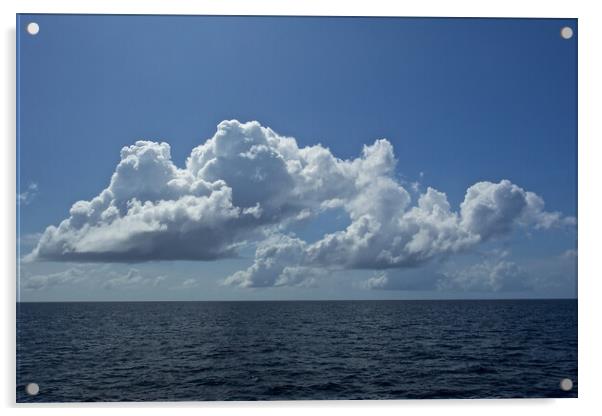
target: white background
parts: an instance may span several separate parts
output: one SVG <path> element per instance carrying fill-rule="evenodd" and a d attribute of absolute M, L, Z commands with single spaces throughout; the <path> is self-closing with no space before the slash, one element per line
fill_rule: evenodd
<path fill-rule="evenodd" d="M 45 413 L 55 415 L 78 415 L 85 411 L 95 414 L 142 414 L 163 415 L 167 412 L 176 412 L 180 415 L 205 414 L 305 414 L 309 412 L 317 414 L 343 413 L 354 415 L 369 413 L 390 414 L 411 413 L 457 415 L 498 415 L 531 413 L 553 415 L 586 414 L 600 412 L 602 338 L 600 334 L 602 314 L 600 292 L 599 241 L 601 206 L 599 181 L 602 177 L 602 165 L 599 161 L 602 137 L 601 125 L 602 113 L 601 96 L 602 58 L 602 16 L 597 10 L 595 1 L 557 0 L 542 1 L 510 0 L 492 2 L 463 0 L 419 1 L 410 2 L 377 0 L 323 0 L 221 1 L 163 0 L 28 1 L 1 0 L 0 4 L 2 31 L 0 66 L 3 97 L 0 101 L 3 133 L 0 152 L 0 188 L 2 199 L 0 221 L 1 238 L 0 257 L 2 289 L 2 334 L 0 362 L 0 405 L 8 410 L 7 414 Z M 15 405 L 15 194 L 15 16 L 17 12 L 29 13 L 221 14 L 354 15 L 493 17 L 550 17 L 579 18 L 579 272 L 579 399 L 549 400 L 477 400 L 325 402 L 201 403 L 38 405 Z"/>

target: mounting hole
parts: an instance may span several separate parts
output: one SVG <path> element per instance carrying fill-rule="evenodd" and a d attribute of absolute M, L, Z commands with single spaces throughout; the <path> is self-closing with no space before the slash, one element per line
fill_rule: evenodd
<path fill-rule="evenodd" d="M 40 28 L 37 22 L 30 22 L 27 26 L 27 32 L 31 35 L 37 35 L 39 32 Z"/>
<path fill-rule="evenodd" d="M 571 27 L 567 26 L 566 26 L 562 28 L 560 32 L 562 38 L 567 40 L 572 38 L 573 36 L 573 31 Z"/>
<path fill-rule="evenodd" d="M 561 390 L 565 391 L 569 391 L 572 390 L 573 386 L 573 383 L 571 379 L 567 378 L 560 380 L 560 386 Z"/>
<path fill-rule="evenodd" d="M 25 386 L 25 390 L 28 395 L 33 396 L 37 395 L 39 392 L 39 385 L 36 383 L 29 383 Z"/>

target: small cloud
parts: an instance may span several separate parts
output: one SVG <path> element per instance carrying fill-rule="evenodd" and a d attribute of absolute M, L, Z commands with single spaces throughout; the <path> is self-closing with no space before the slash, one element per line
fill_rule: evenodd
<path fill-rule="evenodd" d="M 439 273 L 433 270 L 432 265 L 420 268 L 402 269 L 392 269 L 374 274 L 373 276 L 366 280 L 359 282 L 356 286 L 361 289 L 370 290 L 409 291 L 436 290 L 437 283 L 443 276 Z"/>
<path fill-rule="evenodd" d="M 199 284 L 198 280 L 195 278 L 189 278 L 182 281 L 180 285 L 176 286 L 176 288 L 181 289 L 187 289 L 197 287 Z"/>
<path fill-rule="evenodd" d="M 197 285 L 198 284 L 196 279 L 192 278 L 191 278 L 184 280 L 182 283 L 182 287 L 193 287 Z"/>
<path fill-rule="evenodd" d="M 466 267 L 443 272 L 443 278 L 437 282 L 438 289 L 442 290 L 453 289 L 457 289 L 465 291 L 491 291 L 495 292 L 506 291 L 520 291 L 533 289 L 532 280 L 526 270 L 514 262 L 508 259 L 509 253 L 505 250 L 492 250 L 484 260 Z"/>
<path fill-rule="evenodd" d="M 74 267 L 61 272 L 43 275 L 24 276 L 21 280 L 21 287 L 28 290 L 42 290 L 59 285 L 69 284 L 79 282 L 85 278 L 85 269 Z"/>
<path fill-rule="evenodd" d="M 110 290 L 119 287 L 144 286 L 151 286 L 155 287 L 165 280 L 165 276 L 161 276 L 151 277 L 142 275 L 140 271 L 132 268 L 125 274 L 118 275 L 118 274 L 114 272 L 110 273 L 113 277 L 102 284 L 103 288 Z"/>
<path fill-rule="evenodd" d="M 170 287 L 169 290 L 177 290 L 175 291 L 184 290 L 188 290 L 192 289 L 197 288 L 200 286 L 200 279 L 198 278 L 188 278 Z"/>
<path fill-rule="evenodd" d="M 364 281 L 360 282 L 359 287 L 363 289 L 367 289 L 371 290 L 376 289 L 385 289 L 389 283 L 389 280 L 386 272 L 382 272 Z"/>
<path fill-rule="evenodd" d="M 154 287 L 158 286 L 167 279 L 164 275 L 154 276 L 149 276 L 142 273 L 137 269 L 131 268 L 125 272 L 120 272 L 116 270 L 108 264 L 100 265 L 80 265 L 76 267 L 71 267 L 63 271 L 53 273 L 28 275 L 26 271 L 22 271 L 20 285 L 23 289 L 30 290 L 44 290 L 55 286 L 64 285 L 75 285 L 87 282 L 95 287 L 99 286 L 109 290 L 117 288 L 150 286 Z"/>
<path fill-rule="evenodd" d="M 38 187 L 37 183 L 31 182 L 27 187 L 25 191 L 22 192 L 17 194 L 17 203 L 24 206 L 30 204 L 36 196 L 38 192 Z"/>

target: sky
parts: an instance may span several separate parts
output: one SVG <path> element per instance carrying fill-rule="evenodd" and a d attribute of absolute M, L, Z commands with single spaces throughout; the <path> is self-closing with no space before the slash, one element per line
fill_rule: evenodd
<path fill-rule="evenodd" d="M 18 300 L 25 301 L 111 300 L 398 299 L 576 297 L 577 221 L 577 21 L 573 19 L 500 19 L 18 15 Z M 26 25 L 34 20 L 41 27 L 37 36 L 27 34 Z M 571 40 L 559 36 L 564 25 L 574 29 Z"/>

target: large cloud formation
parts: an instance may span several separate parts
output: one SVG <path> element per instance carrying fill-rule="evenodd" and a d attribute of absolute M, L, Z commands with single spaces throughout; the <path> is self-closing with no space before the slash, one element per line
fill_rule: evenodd
<path fill-rule="evenodd" d="M 228 277 L 226 283 L 247 287 L 308 284 L 325 270 L 348 269 L 389 269 L 419 265 L 433 258 L 465 250 L 482 242 L 508 234 L 518 227 L 547 228 L 574 221 L 557 213 L 545 212 L 543 198 L 508 181 L 477 183 L 469 187 L 458 212 L 452 209 L 444 193 L 428 188 L 413 205 L 410 195 L 395 177 L 396 161 L 392 145 L 384 138 L 364 147 L 360 156 L 351 160 L 341 160 L 321 144 L 300 148 L 294 138 L 281 136 L 256 122 L 242 123 L 233 120 L 220 122 L 214 136 L 193 150 L 182 169 L 171 161 L 169 144 L 141 140 L 121 150 L 121 158 L 107 188 L 90 201 L 79 201 L 73 204 L 68 217 L 57 226 L 48 226 L 28 260 L 132 262 L 156 260 L 211 260 L 235 256 L 242 245 L 258 242 L 255 264 Z M 332 209 L 343 209 L 349 216 L 350 226 L 309 243 L 286 233 L 290 224 Z"/>

